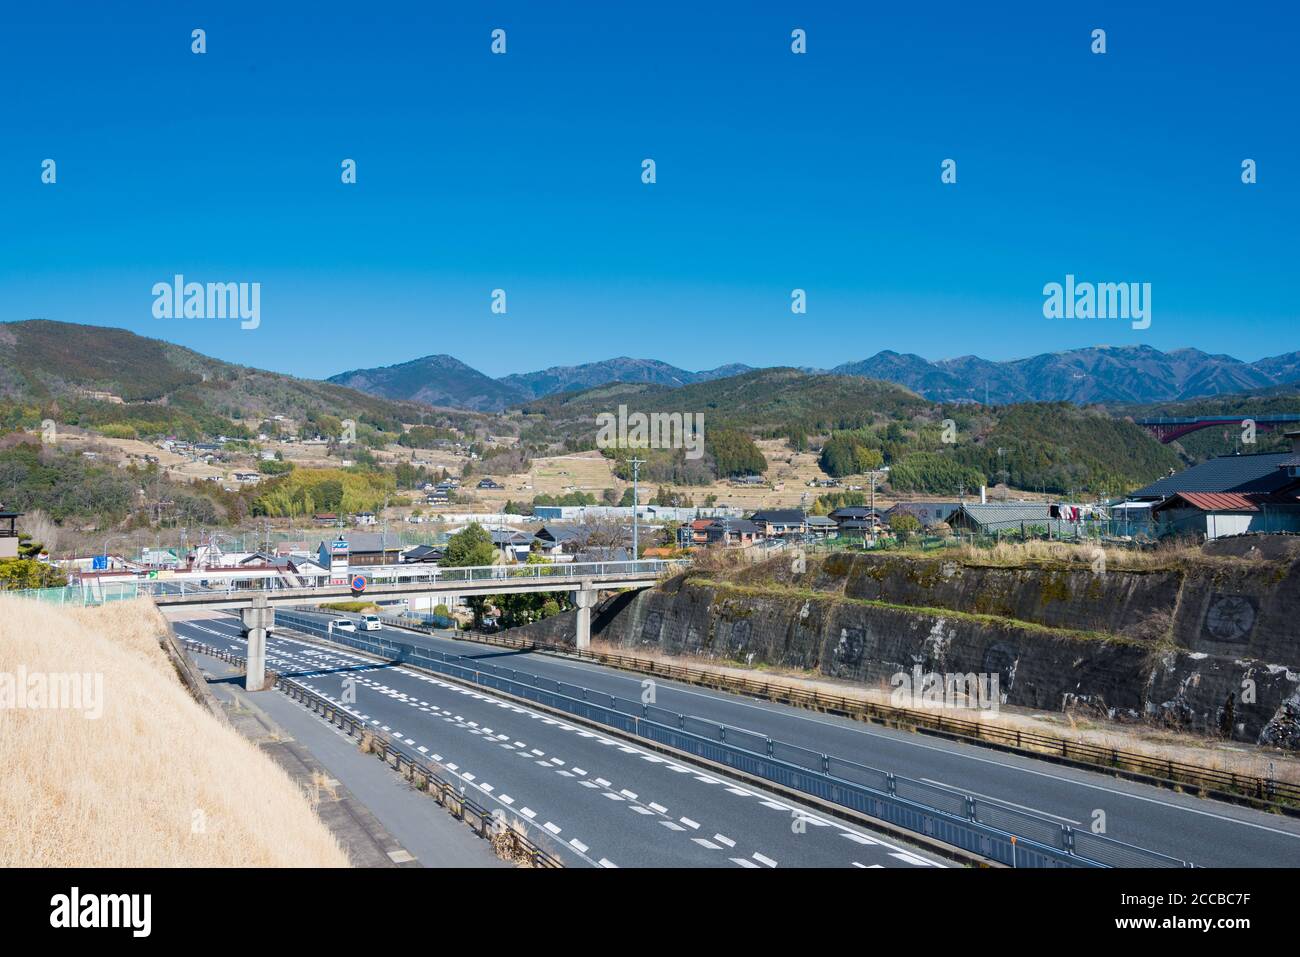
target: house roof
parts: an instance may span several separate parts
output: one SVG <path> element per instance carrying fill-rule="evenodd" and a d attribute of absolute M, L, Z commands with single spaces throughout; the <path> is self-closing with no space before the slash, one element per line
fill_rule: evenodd
<path fill-rule="evenodd" d="M 733 534 L 758 534 L 761 530 L 760 526 L 750 520 L 734 518 L 724 520 L 720 519 L 708 520 L 705 526 L 720 529 L 727 529 Z"/>
<path fill-rule="evenodd" d="M 1247 496 L 1237 493 L 1179 492 L 1152 510 L 1154 511 L 1177 506 L 1182 502 L 1202 511 L 1259 511 L 1258 506 Z"/>
<path fill-rule="evenodd" d="M 378 553 L 382 549 L 388 552 L 397 552 L 401 550 L 401 544 L 396 536 L 389 536 L 386 546 L 383 534 L 367 532 L 351 532 L 347 536 L 350 553 Z"/>
<path fill-rule="evenodd" d="M 808 525 L 813 526 L 822 526 L 827 527 L 836 525 L 836 521 L 828 516 L 809 516 L 807 520 Z"/>
<path fill-rule="evenodd" d="M 840 519 L 864 519 L 870 517 L 874 511 L 869 506 L 844 506 L 829 513 L 829 517 L 833 520 Z"/>
<path fill-rule="evenodd" d="M 798 509 L 768 509 L 756 511 L 750 516 L 750 520 L 760 523 L 803 523 L 805 519 L 804 513 Z"/>
<path fill-rule="evenodd" d="M 583 533 L 582 529 L 574 526 L 556 525 L 543 525 L 536 534 L 537 538 L 559 542 L 571 541 L 580 538 Z"/>
<path fill-rule="evenodd" d="M 421 544 L 413 546 L 405 551 L 404 554 L 410 556 L 424 556 L 433 553 L 442 553 L 444 549 L 428 544 Z"/>
<path fill-rule="evenodd" d="M 1166 497 L 1181 492 L 1235 492 L 1245 494 L 1275 492 L 1297 480 L 1288 476 L 1284 470 L 1284 463 L 1295 456 L 1293 452 L 1245 454 L 1218 457 L 1152 483 L 1131 493 L 1131 498 L 1155 498 Z"/>
<path fill-rule="evenodd" d="M 1048 503 L 972 503 L 964 505 L 954 513 L 953 520 L 965 519 L 976 525 L 983 526 L 1013 527 L 1023 523 L 1059 523 L 1060 519 L 1053 519 L 1050 515 Z"/>

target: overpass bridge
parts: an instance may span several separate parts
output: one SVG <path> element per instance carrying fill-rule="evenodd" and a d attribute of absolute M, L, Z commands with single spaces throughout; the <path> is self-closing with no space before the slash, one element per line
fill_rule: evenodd
<path fill-rule="evenodd" d="M 1150 431 L 1161 443 L 1167 444 L 1183 436 L 1204 429 L 1219 426 L 1228 426 L 1239 428 L 1248 420 L 1254 423 L 1257 431 L 1266 432 L 1288 427 L 1300 429 L 1300 414 L 1276 414 L 1257 416 L 1214 416 L 1164 417 L 1135 419 L 1134 423 Z"/>
<path fill-rule="evenodd" d="M 275 607 L 315 605 L 361 597 L 378 601 L 443 594 L 459 596 L 538 592 L 570 592 L 577 611 L 576 631 L 578 648 L 590 646 L 591 611 L 601 590 L 644 589 L 688 565 L 685 561 L 644 560 L 534 565 L 503 565 L 416 569 L 388 566 L 351 570 L 351 579 L 365 572 L 366 588 L 361 592 L 346 584 L 304 585 L 258 575 L 223 574 L 200 580 L 144 580 L 115 586 L 134 590 L 130 597 L 149 596 L 160 609 L 181 608 L 239 610 L 248 648 L 247 690 L 261 690 L 265 682 L 265 648 L 267 631 L 275 626 Z"/>

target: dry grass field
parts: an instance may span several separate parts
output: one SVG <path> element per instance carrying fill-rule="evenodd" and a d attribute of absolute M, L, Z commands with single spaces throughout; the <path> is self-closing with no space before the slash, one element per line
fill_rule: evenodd
<path fill-rule="evenodd" d="M 72 611 L 25 600 L 0 597 L 0 682 L 30 676 L 88 675 L 79 708 L 17 707 L 0 697 L 0 866 L 66 867 L 348 866 L 346 856 L 292 780 L 254 746 L 196 702 L 184 688 L 157 640 L 168 626 L 151 604 L 143 601 Z"/>

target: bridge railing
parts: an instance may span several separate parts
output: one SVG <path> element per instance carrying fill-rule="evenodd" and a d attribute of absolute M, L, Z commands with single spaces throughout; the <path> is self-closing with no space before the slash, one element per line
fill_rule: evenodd
<path fill-rule="evenodd" d="M 471 584 L 500 581 L 513 584 L 530 581 L 570 582 L 587 579 L 602 581 L 625 579 L 651 580 L 685 566 L 685 560 L 651 560 L 453 567 L 426 566 L 407 569 L 396 566 L 353 567 L 349 572 L 350 576 L 364 575 L 368 586 L 440 585 Z M 133 594 L 161 597 L 206 594 L 217 596 L 249 592 L 297 592 L 331 589 L 337 591 L 348 586 L 329 583 L 322 579 L 299 581 L 262 575 L 242 577 L 213 574 L 210 578 L 145 580 L 129 583 L 135 590 Z"/>
<path fill-rule="evenodd" d="M 506 667 L 379 637 L 330 630 L 329 626 L 297 614 L 277 611 L 277 624 L 398 662 L 403 662 L 542 704 L 667 746 L 825 800 L 1012 867 L 1188 867 L 1186 862 L 1151 850 L 1075 829 L 1045 817 L 944 787 L 915 780 L 773 739 L 765 735 Z"/>

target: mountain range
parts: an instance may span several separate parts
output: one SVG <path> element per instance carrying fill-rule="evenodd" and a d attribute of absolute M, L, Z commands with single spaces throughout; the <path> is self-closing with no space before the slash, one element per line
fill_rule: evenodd
<path fill-rule="evenodd" d="M 993 361 L 971 356 L 935 361 L 887 350 L 863 360 L 841 364 L 827 370 L 808 368 L 804 372 L 876 379 L 902 385 L 933 402 L 989 402 L 996 404 L 1037 401 L 1064 401 L 1080 404 L 1169 402 L 1264 389 L 1300 380 L 1300 351 L 1249 362 L 1188 348 L 1163 352 L 1149 346 L 1098 346 L 1005 361 Z M 330 377 L 328 381 L 395 401 L 410 401 L 480 411 L 496 411 L 546 396 L 620 382 L 646 383 L 676 388 L 750 372 L 751 367 L 734 363 L 705 371 L 691 372 L 660 361 L 623 357 L 575 366 L 561 366 L 492 379 L 451 356 L 435 355 L 383 368 L 354 370 Z"/>
<path fill-rule="evenodd" d="M 622 357 L 575 366 L 560 366 L 493 379 L 449 355 L 432 355 L 391 366 L 348 371 L 329 377 L 327 381 L 391 400 L 408 401 L 486 412 L 495 412 L 536 398 L 618 382 L 640 383 L 676 387 L 733 376 L 750 370 L 748 366 L 733 364 L 706 371 L 690 372 L 659 361 Z"/>

